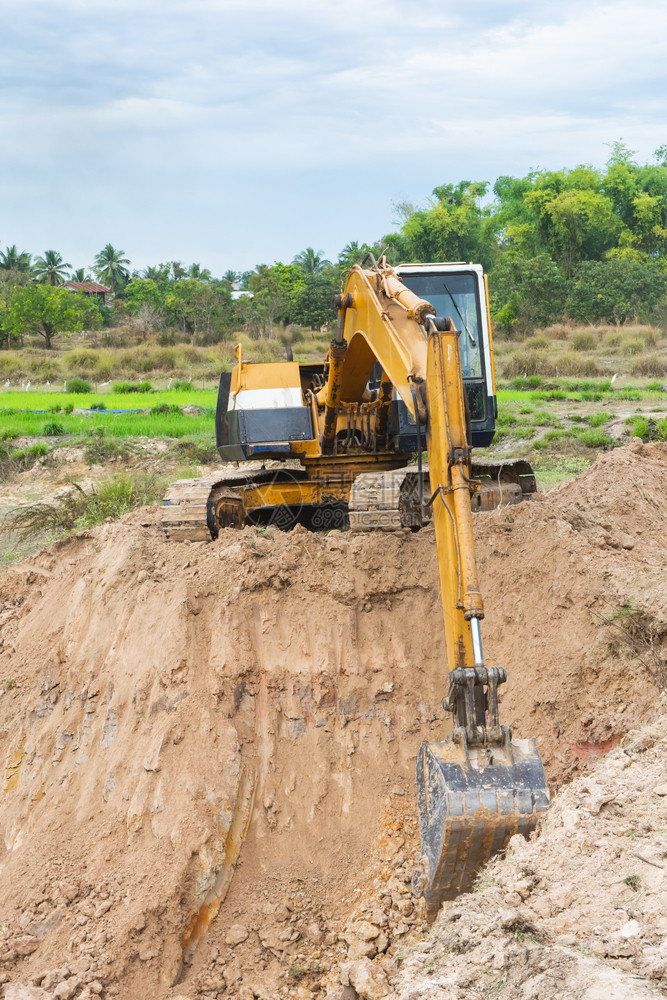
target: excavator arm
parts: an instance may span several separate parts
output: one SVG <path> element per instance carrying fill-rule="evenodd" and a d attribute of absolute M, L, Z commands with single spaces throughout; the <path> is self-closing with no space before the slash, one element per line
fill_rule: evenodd
<path fill-rule="evenodd" d="M 484 666 L 480 623 L 485 615 L 475 560 L 471 498 L 478 486 L 470 476 L 471 459 L 460 347 L 460 333 L 450 318 L 436 317 L 434 308 L 403 285 L 384 259 L 372 269 L 352 268 L 342 295 L 338 297 L 339 323 L 329 354 L 329 376 L 322 392 L 325 414 L 322 449 L 326 453 L 335 432 L 339 405 L 361 400 L 376 360 L 382 365 L 381 390 L 394 388 L 416 420 L 418 445 L 423 431 L 428 457 L 431 496 L 421 502 L 432 505 L 450 687 L 443 704 L 455 717 L 452 737 L 440 743 L 422 745 L 417 756 L 417 780 L 423 855 L 414 888 L 425 896 L 427 915 L 433 920 L 442 902 L 471 887 L 479 867 L 495 852 L 501 850 L 513 833 L 529 834 L 550 802 L 543 769 L 534 740 L 512 740 L 510 730 L 499 723 L 497 686 L 505 680 L 504 668 Z"/>

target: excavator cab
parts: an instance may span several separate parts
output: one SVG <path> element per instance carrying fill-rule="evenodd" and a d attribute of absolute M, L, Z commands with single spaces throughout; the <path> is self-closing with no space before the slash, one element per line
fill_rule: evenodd
<path fill-rule="evenodd" d="M 404 284 L 420 298 L 429 301 L 439 317 L 451 317 L 457 329 L 461 331 L 460 346 L 462 376 L 473 447 L 489 447 L 494 436 L 497 407 L 492 347 L 492 337 L 486 285 L 481 265 L 458 263 L 441 264 L 410 264 L 398 266 L 395 271 Z"/>

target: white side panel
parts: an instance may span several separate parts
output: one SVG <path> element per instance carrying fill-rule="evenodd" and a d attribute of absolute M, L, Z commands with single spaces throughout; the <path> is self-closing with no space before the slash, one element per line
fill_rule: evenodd
<path fill-rule="evenodd" d="M 298 407 L 303 407 L 302 393 L 299 387 L 290 387 L 288 388 L 269 388 L 241 390 L 236 395 L 230 393 L 228 405 L 228 410 L 241 409 L 278 409 Z"/>

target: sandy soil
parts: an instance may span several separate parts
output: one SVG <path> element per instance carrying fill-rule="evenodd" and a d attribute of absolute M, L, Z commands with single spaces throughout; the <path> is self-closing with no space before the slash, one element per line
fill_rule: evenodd
<path fill-rule="evenodd" d="M 477 893 L 449 906 L 430 935 L 409 887 L 419 845 L 412 770 L 421 739 L 440 739 L 449 729 L 440 705 L 447 682 L 434 546 L 431 531 L 365 535 L 228 529 L 214 544 L 170 544 L 162 537 L 156 509 L 147 509 L 60 543 L 0 573 L 0 752 L 4 769 L 0 794 L 0 965 L 6 998 L 194 997 L 363 997 L 536 996 L 514 978 L 514 952 L 505 945 L 547 935 L 556 960 L 564 947 L 590 949 L 576 961 L 640 978 L 639 996 L 655 995 L 658 964 L 617 967 L 635 956 L 592 951 L 600 916 L 582 905 L 587 886 L 575 877 L 590 842 L 559 823 L 569 799 L 557 800 L 542 838 L 493 865 L 488 903 Z M 667 561 L 664 499 L 667 482 L 667 446 L 636 443 L 606 454 L 578 479 L 523 505 L 477 516 L 478 555 L 487 611 L 484 630 L 486 660 L 510 671 L 501 709 L 518 736 L 536 736 L 553 790 L 605 753 L 603 767 L 616 768 L 625 734 L 660 717 L 667 642 Z M 565 880 L 571 891 L 559 911 L 574 929 L 575 945 L 560 944 L 551 911 L 524 914 L 530 929 L 507 920 L 529 900 L 515 884 L 522 851 L 535 851 L 554 871 L 540 879 L 537 899 Z M 475 917 L 490 955 L 436 994 L 424 973 L 468 948 L 455 943 L 437 954 L 427 948 Z M 656 921 L 644 947 L 658 949 Z"/>

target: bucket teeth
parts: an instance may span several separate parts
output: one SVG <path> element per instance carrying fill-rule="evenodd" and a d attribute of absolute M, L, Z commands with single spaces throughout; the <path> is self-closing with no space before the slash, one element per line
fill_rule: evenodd
<path fill-rule="evenodd" d="M 427 920 L 434 920 L 442 902 L 471 889 L 478 870 L 492 855 L 503 849 L 512 835 L 519 833 L 527 837 L 549 805 L 549 795 L 542 764 L 534 740 L 517 740 L 487 747 L 468 747 L 464 744 L 448 740 L 440 743 L 421 745 L 417 759 L 417 780 L 422 849 L 422 868 L 415 878 L 414 890 L 425 897 Z"/>

